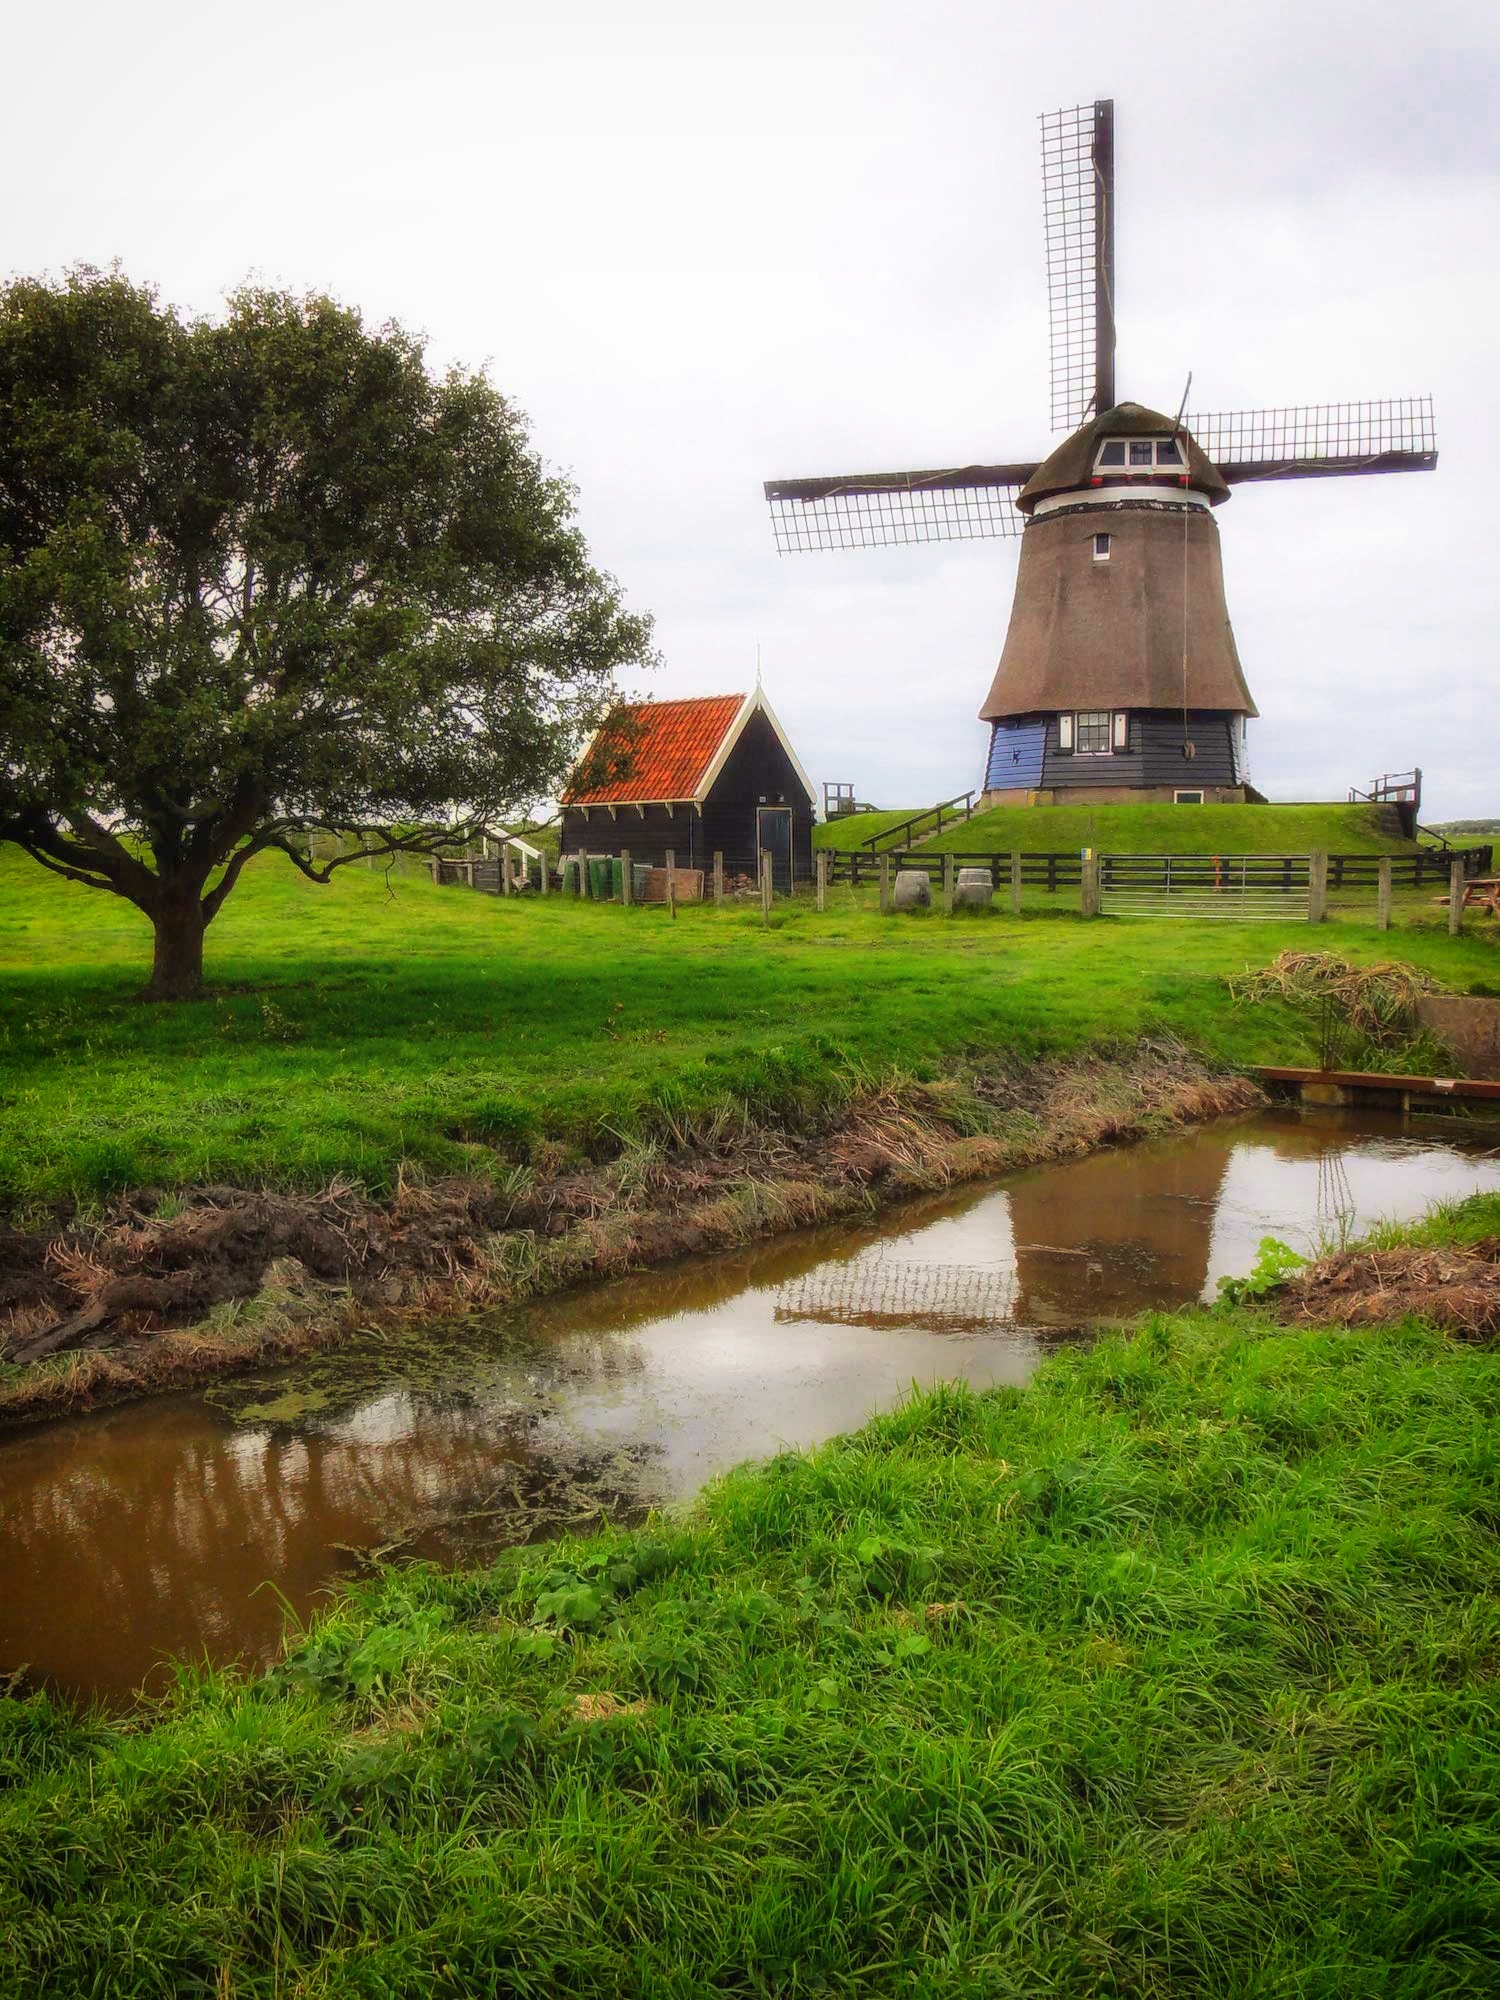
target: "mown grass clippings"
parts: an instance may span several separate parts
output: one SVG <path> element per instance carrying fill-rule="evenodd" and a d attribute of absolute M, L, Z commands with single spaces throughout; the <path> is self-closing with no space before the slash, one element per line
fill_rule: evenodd
<path fill-rule="evenodd" d="M 1500 1408 L 1500 1351 L 1452 1342 L 1413 1322 L 1380 1331 L 1291 1330 L 1243 1310 L 1151 1316 L 1137 1333 L 1054 1357 L 1024 1391 L 939 1387 L 831 1445 L 731 1474 L 684 1515 L 507 1555 L 477 1573 L 388 1568 L 358 1583 L 265 1680 L 186 1672 L 165 1702 L 127 1723 L 82 1722 L 41 1695 L 0 1700 L 0 1992 L 148 1996 L 232 1993 L 748 1994 L 1442 1996 L 1487 1992 L 1500 1948 L 1494 1857 L 1500 1849 L 1500 1491 L 1490 1439 Z"/>
<path fill-rule="evenodd" d="M 1338 1249 L 1285 1274 L 1267 1291 L 1277 1313 L 1290 1324 L 1381 1327 L 1418 1315 L 1440 1330 L 1469 1339 L 1492 1340 L 1500 1333 L 1500 1195 L 1482 1193 L 1440 1205 L 1414 1230 L 1388 1224 L 1353 1246 Z"/>
<path fill-rule="evenodd" d="M 1308 1009 L 1330 1003 L 1336 1008 L 1340 1023 L 1380 1051 L 1391 1051 L 1411 1042 L 1417 1034 L 1416 1007 L 1421 996 L 1442 990 L 1439 981 L 1422 967 L 1395 960 L 1356 965 L 1327 950 L 1283 950 L 1270 964 L 1231 982 L 1237 1000 L 1256 1004 L 1274 997 Z"/>

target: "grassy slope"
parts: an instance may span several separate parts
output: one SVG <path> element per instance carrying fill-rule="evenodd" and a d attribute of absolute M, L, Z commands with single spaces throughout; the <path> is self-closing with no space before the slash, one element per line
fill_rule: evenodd
<path fill-rule="evenodd" d="M 0 1705 L 0 1992 L 22 1994 L 524 1994 L 1025 1996 L 1457 1996 L 1490 1991 L 1500 1934 L 1500 1707 L 1493 1665 L 1500 1652 L 1500 1354 L 1405 1325 L 1385 1334 L 1290 1333 L 1243 1312 L 1151 1317 L 1137 1337 L 1061 1353 L 1025 1391 L 941 1388 L 808 1456 L 784 1456 L 721 1481 L 686 1517 L 510 1556 L 467 1577 L 389 1569 L 332 1612 L 267 1686 L 187 1677 L 153 1729 L 74 1721 L 39 1698 Z M 1469 1228 L 1500 1229 L 1494 1197 Z"/>
<path fill-rule="evenodd" d="M 920 806 L 850 815 L 814 826 L 813 836 L 814 846 L 827 846 L 845 850 L 861 847 L 868 840 L 914 817 L 923 810 Z"/>
<path fill-rule="evenodd" d="M 1301 854 L 1320 849 L 1345 854 L 1413 851 L 1415 843 L 1389 839 L 1376 828 L 1371 808 L 1359 805 L 1222 805 L 1187 807 L 1165 804 L 1108 806 L 1003 807 L 981 814 L 921 845 L 936 852 L 1075 852 L 1084 847 L 1117 853 Z"/>
<path fill-rule="evenodd" d="M 1206 1054 L 1247 1061 L 1311 1059 L 1316 1025 L 1279 1007 L 1236 1008 L 1223 977 L 1309 940 L 1307 926 L 1097 927 L 1073 918 L 883 920 L 865 898 L 838 891 L 825 918 L 800 903 L 764 931 L 752 908 L 689 908 L 671 925 L 662 910 L 490 898 L 413 879 L 387 895 L 381 877 L 350 869 L 321 889 L 272 857 L 251 867 L 209 936 L 215 998 L 163 1011 L 134 1001 L 147 961 L 147 927 L 127 904 L 56 880 L 0 849 L 0 1207 L 102 1195 L 126 1185 L 225 1180 L 314 1186 L 341 1172 L 387 1188 L 403 1158 L 443 1171 L 494 1160 L 484 1141 L 518 1152 L 539 1131 L 608 1153 L 632 1130 L 667 1130 L 731 1097 L 769 1111 L 816 1111 L 856 1079 L 898 1065 L 923 1074 L 977 1044 L 1027 1056 L 1074 1051 L 1105 1035 L 1175 1032 Z M 1390 937 L 1340 922 L 1318 940 L 1363 960 L 1400 952 L 1459 988 L 1500 977 L 1496 945 L 1478 930 L 1452 941 L 1431 926 Z"/>

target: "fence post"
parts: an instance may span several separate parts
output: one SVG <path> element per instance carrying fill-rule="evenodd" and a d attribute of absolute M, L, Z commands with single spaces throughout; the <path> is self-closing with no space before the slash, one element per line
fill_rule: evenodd
<path fill-rule="evenodd" d="M 758 852 L 759 887 L 763 924 L 768 922 L 772 904 L 773 888 L 772 858 L 769 850 L 761 849 Z"/>
<path fill-rule="evenodd" d="M 1010 907 L 1012 916 L 1019 917 L 1022 903 L 1022 856 L 1020 851 L 1011 851 L 1009 860 Z"/>
<path fill-rule="evenodd" d="M 540 894 L 544 896 L 549 893 L 549 881 L 550 867 L 546 847 L 540 847 L 539 855 Z"/>
<path fill-rule="evenodd" d="M 1319 849 L 1308 857 L 1309 873 L 1309 901 L 1308 920 L 1310 924 L 1320 924 L 1327 918 L 1328 853 Z"/>
<path fill-rule="evenodd" d="M 587 861 L 587 855 L 585 850 L 579 850 L 576 857 L 577 871 L 577 894 L 580 900 L 587 899 L 589 892 Z"/>
<path fill-rule="evenodd" d="M 721 907 L 724 900 L 724 859 L 722 851 L 714 851 L 712 858 L 713 890 L 715 905 Z"/>
<path fill-rule="evenodd" d="M 622 873 L 621 880 L 621 899 L 623 907 L 631 907 L 633 899 L 632 865 L 630 851 L 622 849 L 620 855 Z"/>
<path fill-rule="evenodd" d="M 828 877 L 828 849 L 820 848 L 814 853 L 816 912 L 821 913 L 826 912 Z"/>
<path fill-rule="evenodd" d="M 954 855 L 950 853 L 943 856 L 942 894 L 945 915 L 952 916 L 954 911 L 956 876 L 956 864 Z"/>
<path fill-rule="evenodd" d="M 675 849 L 667 848 L 665 856 L 665 865 L 667 877 L 667 885 L 669 901 L 673 902 L 673 915 L 675 919 Z"/>
<path fill-rule="evenodd" d="M 879 861 L 879 907 L 882 914 L 890 913 L 892 905 L 892 890 L 889 852 L 882 852 Z"/>
<path fill-rule="evenodd" d="M 1081 908 L 1084 918 L 1096 918 L 1100 909 L 1098 857 L 1093 849 L 1084 849 L 1081 856 Z"/>
<path fill-rule="evenodd" d="M 1391 925 L 1392 885 L 1392 864 L 1390 855 L 1381 856 L 1378 867 L 1377 911 L 1378 928 L 1382 931 L 1388 931 Z"/>
<path fill-rule="evenodd" d="M 429 857 L 429 865 L 432 881 L 435 886 L 440 883 L 440 858 L 434 854 Z"/>
<path fill-rule="evenodd" d="M 1448 934 L 1457 935 L 1461 932 L 1465 885 L 1465 867 L 1462 858 L 1456 858 L 1451 862 L 1448 919 Z"/>

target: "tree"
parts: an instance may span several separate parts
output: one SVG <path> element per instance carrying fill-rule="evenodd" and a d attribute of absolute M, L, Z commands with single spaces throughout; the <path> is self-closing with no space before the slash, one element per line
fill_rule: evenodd
<path fill-rule="evenodd" d="M 593 569 L 573 517 L 573 489 L 542 469 L 522 418 L 482 374 L 430 374 L 420 340 L 392 325 L 373 330 L 331 300 L 244 289 L 219 320 L 188 322 L 118 274 L 82 270 L 57 285 L 22 279 L 0 291 L 0 833 L 57 874 L 129 898 L 155 927 L 150 998 L 187 998 L 201 991 L 204 933 L 253 856 L 274 849 L 319 882 L 360 853 L 426 852 L 551 791 L 609 705 L 617 669 L 650 661 L 650 621 L 625 611 L 613 580 Z M 317 864 L 305 838 L 314 829 L 360 833 L 359 853 Z"/>

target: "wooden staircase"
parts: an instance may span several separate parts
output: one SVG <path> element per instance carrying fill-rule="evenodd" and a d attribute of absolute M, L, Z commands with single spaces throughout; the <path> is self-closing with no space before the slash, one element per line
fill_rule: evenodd
<path fill-rule="evenodd" d="M 871 853 L 911 849 L 935 837 L 947 827 L 963 823 L 973 816 L 975 795 L 972 790 L 944 801 L 913 816 L 897 825 L 872 836 L 862 844 L 862 851 Z"/>

